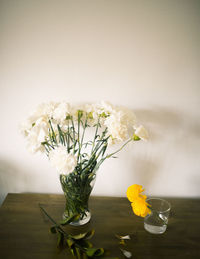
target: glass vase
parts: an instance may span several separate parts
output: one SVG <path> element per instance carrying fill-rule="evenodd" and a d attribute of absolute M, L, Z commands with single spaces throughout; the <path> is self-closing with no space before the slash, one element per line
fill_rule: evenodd
<path fill-rule="evenodd" d="M 85 224 L 89 222 L 91 217 L 91 214 L 89 210 L 89 198 L 95 182 L 96 177 L 96 173 L 84 174 L 76 172 L 73 172 L 68 175 L 61 174 L 60 177 L 61 186 L 65 196 L 66 202 L 65 210 L 63 214 L 63 219 L 76 215 L 79 215 L 79 220 L 71 222 L 70 225 L 76 226 L 80 226 Z"/>

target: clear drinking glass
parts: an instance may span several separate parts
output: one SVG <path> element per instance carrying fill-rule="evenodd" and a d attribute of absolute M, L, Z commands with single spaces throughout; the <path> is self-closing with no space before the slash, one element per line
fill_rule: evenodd
<path fill-rule="evenodd" d="M 147 215 L 144 219 L 144 228 L 149 232 L 155 234 L 161 234 L 165 232 L 167 227 L 168 219 L 171 207 L 170 203 L 168 201 L 158 198 L 150 198 L 145 201 L 150 205 L 150 207 L 151 213 Z"/>

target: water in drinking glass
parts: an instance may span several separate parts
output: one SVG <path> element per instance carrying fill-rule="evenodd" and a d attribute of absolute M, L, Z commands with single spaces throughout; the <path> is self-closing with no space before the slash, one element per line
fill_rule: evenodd
<path fill-rule="evenodd" d="M 170 209 L 170 204 L 166 201 L 162 199 L 156 198 L 150 198 L 152 199 L 148 199 L 147 202 L 150 206 L 151 213 L 147 215 L 144 219 L 144 228 L 149 232 L 155 234 L 161 234 L 165 232 L 167 227 L 168 220 Z"/>

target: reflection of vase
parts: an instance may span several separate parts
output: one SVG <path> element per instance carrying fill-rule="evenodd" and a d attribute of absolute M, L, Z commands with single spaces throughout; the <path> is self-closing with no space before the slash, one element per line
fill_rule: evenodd
<path fill-rule="evenodd" d="M 78 226 L 86 224 L 90 220 L 91 216 L 88 205 L 90 195 L 94 185 L 96 176 L 96 173 L 84 174 L 86 173 L 84 173 L 73 172 L 68 175 L 64 175 L 62 174 L 60 175 L 60 179 L 61 185 L 66 199 L 66 203 L 65 212 L 64 210 L 63 218 L 67 218 L 75 215 L 79 215 L 79 220 L 70 223 L 71 225 Z"/>

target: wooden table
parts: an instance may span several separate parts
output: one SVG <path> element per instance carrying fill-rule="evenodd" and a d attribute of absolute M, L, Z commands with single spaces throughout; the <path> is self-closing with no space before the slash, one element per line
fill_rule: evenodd
<path fill-rule="evenodd" d="M 200 199 L 172 198 L 166 199 L 172 204 L 172 210 L 167 231 L 161 235 L 154 235 L 145 231 L 143 225 L 143 219 L 134 215 L 131 210 L 130 204 L 126 198 L 98 197 L 91 197 L 90 202 L 90 206 L 92 214 L 91 222 L 84 227 L 81 227 L 81 233 L 87 229 L 95 228 L 95 234 L 92 240 L 93 244 L 98 247 L 102 247 L 110 251 L 110 256 L 115 256 L 119 258 L 124 258 L 119 249 L 118 241 L 114 234 L 120 234 L 124 235 L 131 234 L 132 239 L 128 242 L 127 249 L 133 253 L 133 258 L 142 259 L 146 259 L 151 258 L 155 259 L 172 258 L 186 258 L 190 259 L 195 258 L 200 258 Z M 40 259 L 72 258 L 70 253 L 65 251 L 59 252 L 56 247 L 56 236 L 49 233 L 49 228 L 52 224 L 45 219 L 38 206 L 39 202 L 54 219 L 59 220 L 64 209 L 65 201 L 63 195 L 40 194 L 8 194 L 0 210 L 0 258 L 3 259 L 29 258 Z"/>

